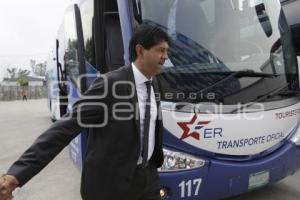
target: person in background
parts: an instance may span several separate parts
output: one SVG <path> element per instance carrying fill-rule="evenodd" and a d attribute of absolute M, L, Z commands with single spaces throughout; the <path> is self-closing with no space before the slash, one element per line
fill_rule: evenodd
<path fill-rule="evenodd" d="M 27 92 L 23 89 L 21 93 L 22 98 L 23 102 L 25 99 L 27 102 Z"/>

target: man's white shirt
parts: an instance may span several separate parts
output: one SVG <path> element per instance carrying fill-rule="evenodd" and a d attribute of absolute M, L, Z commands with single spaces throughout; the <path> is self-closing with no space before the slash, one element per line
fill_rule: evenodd
<path fill-rule="evenodd" d="M 147 89 L 145 83 L 147 81 L 149 81 L 140 71 L 135 65 L 136 64 L 132 63 L 133 72 L 138 100 L 139 116 L 140 121 L 141 143 L 141 147 L 142 149 L 143 139 L 144 121 L 145 117 L 145 111 L 147 96 Z M 152 85 L 151 86 L 151 103 L 150 122 L 149 131 L 148 160 L 149 160 L 153 153 L 155 144 L 155 131 L 157 115 L 157 105 L 156 103 L 154 91 Z M 140 150 L 140 155 L 137 164 L 141 164 L 142 162 L 141 152 Z"/>

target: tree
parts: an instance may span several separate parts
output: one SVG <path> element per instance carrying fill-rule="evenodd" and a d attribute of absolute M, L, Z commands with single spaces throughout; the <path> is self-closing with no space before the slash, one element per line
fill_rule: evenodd
<path fill-rule="evenodd" d="M 14 79 L 17 77 L 17 68 L 7 68 L 8 77 L 7 77 L 9 80 Z"/>
<path fill-rule="evenodd" d="M 46 60 L 45 62 L 38 63 L 36 64 L 37 63 L 33 60 L 30 60 L 30 63 L 32 70 L 33 73 L 38 76 L 45 76 L 46 72 L 46 68 L 47 64 Z"/>
<path fill-rule="evenodd" d="M 28 84 L 27 76 L 31 73 L 30 72 L 29 70 L 25 70 L 19 69 L 18 73 L 16 74 L 18 74 L 18 78 L 17 82 L 18 82 L 20 86 L 27 86 Z"/>
<path fill-rule="evenodd" d="M 30 61 L 30 66 L 33 72 L 34 72 L 34 69 L 36 64 L 36 60 L 32 59 L 30 59 L 29 63 Z"/>
<path fill-rule="evenodd" d="M 28 82 L 27 77 L 30 73 L 30 71 L 25 69 L 25 70 L 14 67 L 15 68 L 7 68 L 7 77 L 4 78 L 4 81 L 16 81 L 20 86 L 24 86 L 28 85 Z"/>
<path fill-rule="evenodd" d="M 26 70 L 19 69 L 17 74 L 18 76 L 18 78 L 26 78 L 30 73 L 30 71 L 25 69 Z"/>

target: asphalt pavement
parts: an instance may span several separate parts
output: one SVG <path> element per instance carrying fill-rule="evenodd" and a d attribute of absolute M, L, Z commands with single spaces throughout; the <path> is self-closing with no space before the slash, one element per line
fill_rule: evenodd
<path fill-rule="evenodd" d="M 33 142 L 39 135 L 51 125 L 46 99 L 40 100 L 17 101 L 7 102 L 0 102 L 0 125 L 1 129 L 0 140 L 0 172 L 5 172 L 8 168 Z M 74 166 L 69 158 L 68 147 L 66 147 L 48 166 L 21 188 L 17 189 L 14 194 L 16 200 L 81 200 L 80 193 L 80 171 Z"/>

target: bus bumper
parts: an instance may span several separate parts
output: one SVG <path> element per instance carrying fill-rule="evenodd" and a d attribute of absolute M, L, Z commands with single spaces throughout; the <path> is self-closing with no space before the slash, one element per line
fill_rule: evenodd
<path fill-rule="evenodd" d="M 287 144 L 266 157 L 251 161 L 236 162 L 210 159 L 206 160 L 206 164 L 202 168 L 183 171 L 160 173 L 161 183 L 161 187 L 165 189 L 166 195 L 165 200 L 177 200 L 181 199 L 188 200 L 197 200 L 201 199 L 210 200 L 219 199 L 237 195 L 243 193 L 253 190 L 278 181 L 287 176 L 294 174 L 300 167 L 300 147 L 288 142 Z"/>

